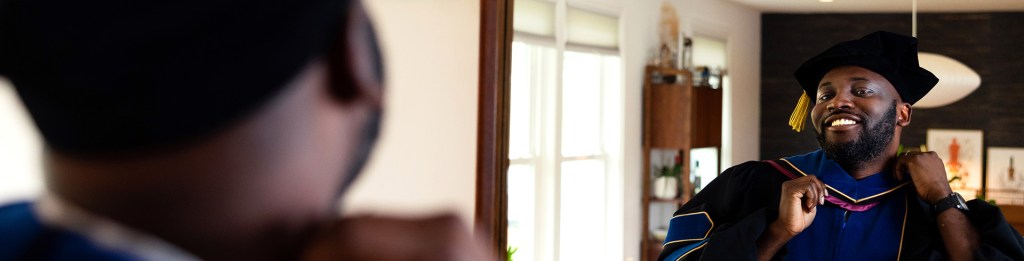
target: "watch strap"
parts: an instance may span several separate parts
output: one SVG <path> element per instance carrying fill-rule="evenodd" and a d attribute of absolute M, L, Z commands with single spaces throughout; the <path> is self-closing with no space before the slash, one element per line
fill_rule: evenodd
<path fill-rule="evenodd" d="M 962 197 L 959 193 L 953 192 L 948 196 L 940 200 L 932 206 L 933 214 L 937 215 L 950 208 L 955 208 L 962 211 L 966 211 L 968 210 L 966 206 Z"/>

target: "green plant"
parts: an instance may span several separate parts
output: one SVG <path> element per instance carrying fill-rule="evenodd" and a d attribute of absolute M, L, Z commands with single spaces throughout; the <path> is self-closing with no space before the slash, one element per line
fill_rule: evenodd
<path fill-rule="evenodd" d="M 507 250 L 507 260 L 509 261 L 513 261 L 513 254 L 518 251 L 518 247 L 513 247 L 509 246 Z"/>
<path fill-rule="evenodd" d="M 657 177 L 677 177 L 682 173 L 682 168 L 681 157 L 677 155 L 675 159 L 674 165 L 670 167 L 668 166 L 663 166 L 657 169 L 654 174 Z"/>
<path fill-rule="evenodd" d="M 669 177 L 674 176 L 672 172 L 670 171 L 669 166 L 662 166 L 658 168 L 657 168 L 654 174 L 656 178 L 657 177 Z"/>

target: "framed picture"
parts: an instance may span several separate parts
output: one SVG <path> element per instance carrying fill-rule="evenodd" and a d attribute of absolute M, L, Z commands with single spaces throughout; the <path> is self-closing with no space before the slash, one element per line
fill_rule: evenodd
<path fill-rule="evenodd" d="M 981 191 L 982 185 L 983 134 L 981 130 L 960 130 L 938 129 L 928 129 L 927 134 L 927 143 L 928 149 L 936 152 L 943 161 L 951 188 L 962 195 L 966 199 L 975 199 Z"/>
<path fill-rule="evenodd" d="M 1021 161 L 1024 160 L 1024 148 L 989 147 L 987 151 L 987 175 L 986 198 L 993 200 L 1000 205 L 1024 205 L 1024 173 L 1022 173 L 1022 165 Z"/>

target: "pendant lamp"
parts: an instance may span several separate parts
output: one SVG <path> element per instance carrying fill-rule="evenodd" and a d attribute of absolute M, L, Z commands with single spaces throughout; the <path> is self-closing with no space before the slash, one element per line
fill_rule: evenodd
<path fill-rule="evenodd" d="M 965 97 L 977 89 L 981 83 L 980 75 L 966 65 L 952 58 L 939 54 L 923 52 L 918 52 L 920 66 L 933 73 L 939 80 L 936 86 L 925 96 L 912 106 L 916 108 L 932 108 L 944 106 L 951 104 Z M 917 0 L 913 0 L 912 20 L 912 26 L 913 36 L 917 38 Z"/>

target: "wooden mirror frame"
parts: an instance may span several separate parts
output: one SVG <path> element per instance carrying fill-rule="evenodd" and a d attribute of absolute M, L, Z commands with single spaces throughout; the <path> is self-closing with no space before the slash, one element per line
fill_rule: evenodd
<path fill-rule="evenodd" d="M 476 195 L 475 222 L 477 234 L 486 236 L 488 246 L 500 261 L 507 256 L 507 183 L 509 123 L 509 97 L 511 52 L 513 0 L 481 0 L 480 42 L 479 55 L 479 84 L 476 177 Z"/>

